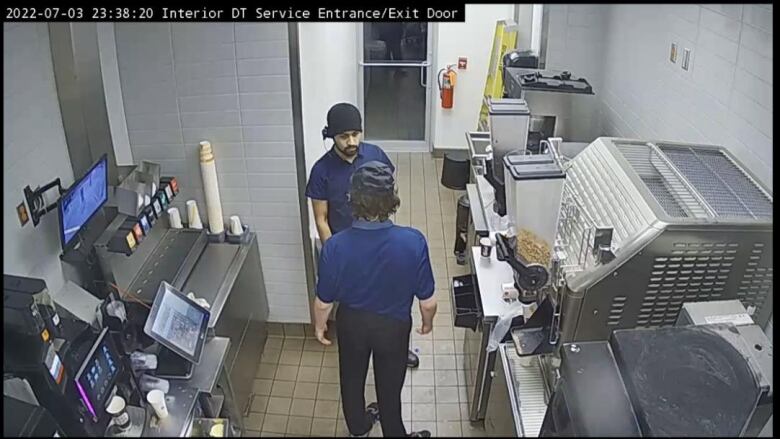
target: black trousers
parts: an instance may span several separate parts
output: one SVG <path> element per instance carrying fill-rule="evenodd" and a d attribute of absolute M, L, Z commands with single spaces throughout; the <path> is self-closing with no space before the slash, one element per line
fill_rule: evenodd
<path fill-rule="evenodd" d="M 359 435 L 367 433 L 372 427 L 371 417 L 366 414 L 365 385 L 369 360 L 372 354 L 377 398 L 383 435 L 387 437 L 399 437 L 406 436 L 406 431 L 402 421 L 401 394 L 407 368 L 406 364 L 412 320 L 406 322 L 369 312 L 352 309 L 342 304 L 338 309 L 336 318 L 339 353 L 340 382 L 343 411 L 350 434 Z"/>

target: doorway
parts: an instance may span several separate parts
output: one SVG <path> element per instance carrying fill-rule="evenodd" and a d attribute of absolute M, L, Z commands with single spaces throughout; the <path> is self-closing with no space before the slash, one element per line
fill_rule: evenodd
<path fill-rule="evenodd" d="M 431 23 L 402 22 L 382 23 L 360 23 L 358 33 L 359 104 L 364 118 L 364 138 L 368 142 L 377 144 L 387 151 L 414 152 L 427 152 L 431 150 L 431 114 L 432 78 L 431 69 L 434 42 Z"/>

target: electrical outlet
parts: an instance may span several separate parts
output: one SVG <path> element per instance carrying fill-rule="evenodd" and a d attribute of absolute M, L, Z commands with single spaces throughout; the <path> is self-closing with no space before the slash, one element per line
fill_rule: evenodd
<path fill-rule="evenodd" d="M 17 212 L 20 223 L 21 227 L 22 226 L 26 225 L 29 220 L 29 216 L 24 201 L 17 206 Z"/>
<path fill-rule="evenodd" d="M 682 69 L 688 71 L 690 67 L 690 60 L 691 50 L 685 47 L 684 51 L 682 63 Z"/>
<path fill-rule="evenodd" d="M 672 63 L 676 63 L 678 51 L 677 50 L 677 44 L 672 42 L 671 47 L 670 54 L 670 58 L 669 58 Z"/>

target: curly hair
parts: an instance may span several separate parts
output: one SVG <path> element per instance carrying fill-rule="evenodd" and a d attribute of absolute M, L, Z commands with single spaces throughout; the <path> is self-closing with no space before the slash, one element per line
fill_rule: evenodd
<path fill-rule="evenodd" d="M 400 199 L 397 194 L 397 190 L 392 191 L 367 193 L 366 191 L 353 191 L 350 192 L 350 201 L 353 215 L 356 219 L 386 221 L 391 215 L 395 213 L 400 205 Z"/>

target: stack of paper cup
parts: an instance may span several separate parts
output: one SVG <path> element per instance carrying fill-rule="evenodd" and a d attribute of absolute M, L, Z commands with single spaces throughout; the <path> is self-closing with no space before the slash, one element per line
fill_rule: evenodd
<path fill-rule="evenodd" d="M 179 211 L 177 207 L 172 207 L 167 210 L 169 217 L 170 227 L 175 229 L 179 229 L 183 228 Z"/>
<path fill-rule="evenodd" d="M 234 235 L 239 235 L 243 233 L 243 228 L 240 220 L 238 216 L 234 215 L 229 218 L 230 226 L 230 233 Z"/>
<path fill-rule="evenodd" d="M 189 223 L 189 227 L 195 229 L 202 229 L 203 227 L 199 214 L 197 204 L 195 200 L 189 200 L 186 202 L 188 219 Z"/>
<path fill-rule="evenodd" d="M 155 413 L 159 419 L 163 419 L 168 417 L 168 411 L 167 406 L 165 400 L 165 395 L 160 389 L 155 389 L 150 391 L 147 395 L 147 401 L 153 408 Z"/>

